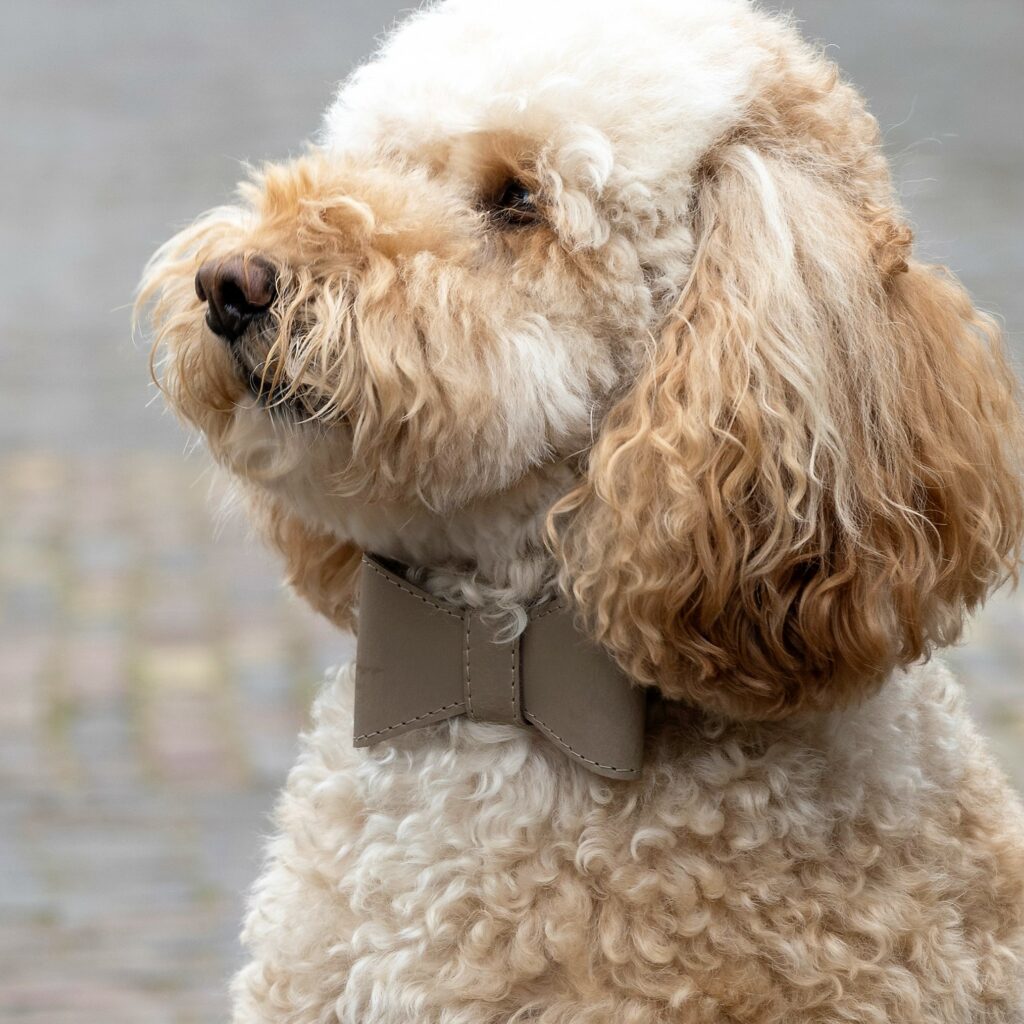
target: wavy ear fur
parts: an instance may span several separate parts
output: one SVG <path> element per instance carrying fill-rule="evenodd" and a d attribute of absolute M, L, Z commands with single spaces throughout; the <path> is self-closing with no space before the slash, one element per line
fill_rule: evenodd
<path fill-rule="evenodd" d="M 946 271 L 909 262 L 910 235 L 887 204 L 864 197 L 890 187 L 880 156 L 866 158 L 875 182 L 828 171 L 828 154 L 802 160 L 737 137 L 714 154 L 697 189 L 694 216 L 698 247 L 685 289 L 632 389 L 609 412 L 590 458 L 586 480 L 553 511 L 552 525 L 566 580 L 594 631 L 632 677 L 679 697 L 741 717 L 778 718 L 802 707 L 830 705 L 873 688 L 890 672 L 957 638 L 965 615 L 998 583 L 1016 575 L 1022 525 L 1021 422 L 998 331 Z"/>

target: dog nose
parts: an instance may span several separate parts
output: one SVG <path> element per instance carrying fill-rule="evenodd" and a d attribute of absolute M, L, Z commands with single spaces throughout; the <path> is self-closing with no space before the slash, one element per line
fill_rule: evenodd
<path fill-rule="evenodd" d="M 252 321 L 270 308 L 276 293 L 276 269 L 262 257 L 237 255 L 225 259 L 206 261 L 200 268 L 195 279 L 195 289 L 200 300 L 207 303 L 206 323 L 215 333 L 229 342 L 235 341 Z"/>

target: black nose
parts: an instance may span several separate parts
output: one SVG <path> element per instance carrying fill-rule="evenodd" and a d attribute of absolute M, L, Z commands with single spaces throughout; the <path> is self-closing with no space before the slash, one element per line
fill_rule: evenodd
<path fill-rule="evenodd" d="M 196 292 L 200 300 L 208 303 L 206 322 L 215 333 L 229 342 L 235 341 L 244 331 L 254 318 L 264 313 L 270 308 L 276 293 L 276 269 L 262 257 L 236 255 L 226 259 L 208 261 L 201 266 L 195 278 Z"/>

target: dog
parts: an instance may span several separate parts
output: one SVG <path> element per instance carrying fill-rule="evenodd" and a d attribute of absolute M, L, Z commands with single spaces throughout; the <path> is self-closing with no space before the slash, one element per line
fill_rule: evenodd
<path fill-rule="evenodd" d="M 148 264 L 138 296 L 154 331 L 154 375 L 172 405 L 228 471 L 258 530 L 282 556 L 290 586 L 338 627 L 355 627 L 365 565 L 432 612 L 486 620 L 495 645 L 530 636 L 536 608 L 565 607 L 599 657 L 648 698 L 642 770 L 607 778 L 539 728 L 463 714 L 353 744 L 354 666 L 327 680 L 276 812 L 277 827 L 242 936 L 252 958 L 233 983 L 238 1024 L 665 1024 L 1017 1024 L 1024 1019 L 1024 811 L 969 720 L 959 686 L 931 652 L 958 639 L 965 616 L 1017 571 L 1024 520 L 1020 465 L 1024 427 L 998 329 L 946 270 L 916 261 L 873 120 L 859 95 L 787 19 L 740 0 L 441 1 L 410 15 L 341 87 L 317 140 L 298 158 L 254 170 L 234 205 L 213 210 L 166 243 Z M 414 665 L 404 681 L 415 697 L 419 646 L 395 633 L 390 644 Z M 602 700 L 582 699 L 566 717 L 600 716 Z"/>

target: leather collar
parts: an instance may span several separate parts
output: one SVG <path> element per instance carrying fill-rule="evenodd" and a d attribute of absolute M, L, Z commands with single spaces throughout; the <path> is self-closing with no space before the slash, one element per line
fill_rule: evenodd
<path fill-rule="evenodd" d="M 485 615 L 444 601 L 411 584 L 400 573 L 401 567 L 366 554 L 361 569 L 357 651 L 354 745 L 363 748 L 431 723 L 462 715 L 472 720 L 535 728 L 568 756 L 592 772 L 612 779 L 638 778 L 642 764 L 646 701 L 644 689 L 631 684 L 610 657 L 575 628 L 573 609 L 560 601 L 548 601 L 529 610 L 527 629 L 511 641 L 499 640 Z"/>

